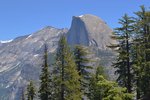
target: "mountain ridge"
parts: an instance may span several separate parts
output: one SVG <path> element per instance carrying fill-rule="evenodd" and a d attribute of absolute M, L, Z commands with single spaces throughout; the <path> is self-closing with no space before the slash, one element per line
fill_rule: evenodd
<path fill-rule="evenodd" d="M 37 84 L 38 85 L 41 68 L 43 53 L 44 44 L 46 43 L 48 46 L 48 50 L 51 55 L 56 51 L 59 39 L 62 35 L 65 35 L 67 39 L 69 44 L 72 45 L 81 44 L 89 47 L 90 48 L 94 48 L 96 51 L 98 55 L 99 53 L 99 49 L 101 53 L 100 52 L 101 59 L 106 60 L 104 59 L 110 60 L 111 56 L 101 55 L 105 52 L 107 52 L 107 45 L 108 45 L 111 40 L 109 36 L 110 35 L 112 31 L 106 24 L 106 23 L 97 17 L 93 15 L 86 14 L 86 15 L 79 16 L 73 17 L 71 28 L 69 30 L 65 28 L 60 29 L 52 27 L 53 26 L 47 26 L 38 31 L 37 31 L 32 34 L 27 35 L 18 37 L 9 42 L 0 44 L 0 62 L 0 91 L 0 99 L 13 100 L 19 100 L 20 92 L 21 94 L 21 89 L 25 87 L 27 84 L 29 80 L 34 80 Z M 102 42 L 105 40 L 109 41 L 109 42 Z M 103 35 L 103 37 L 101 40 L 101 35 Z M 110 64 L 106 64 L 105 66 L 109 65 Z M 7 94 L 9 96 L 4 96 Z M 101 30 L 103 31 L 105 32 L 101 32 Z"/>

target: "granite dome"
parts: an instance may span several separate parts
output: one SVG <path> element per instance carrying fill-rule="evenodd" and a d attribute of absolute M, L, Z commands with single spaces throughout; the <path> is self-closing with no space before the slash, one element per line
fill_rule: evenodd
<path fill-rule="evenodd" d="M 107 45 L 111 45 L 109 44 L 116 41 L 113 41 L 110 37 L 110 36 L 112 32 L 112 28 L 111 30 L 108 26 L 103 20 L 96 16 L 90 14 L 86 14 L 86 15 L 77 16 L 73 16 L 72 21 L 71 27 L 69 31 L 67 36 L 68 40 L 68 43 L 72 45 L 78 44 L 82 44 L 88 46 L 95 46 L 99 48 L 100 49 L 107 49 Z"/>

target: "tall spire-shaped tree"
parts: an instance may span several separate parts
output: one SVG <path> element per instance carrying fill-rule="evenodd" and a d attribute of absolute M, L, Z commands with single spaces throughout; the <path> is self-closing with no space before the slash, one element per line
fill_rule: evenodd
<path fill-rule="evenodd" d="M 21 95 L 20 100 L 25 100 L 24 88 L 22 88 L 21 93 Z"/>
<path fill-rule="evenodd" d="M 42 72 L 40 76 L 40 82 L 41 80 L 40 85 L 39 92 L 39 96 L 41 100 L 48 100 L 52 98 L 52 90 L 51 83 L 52 85 L 51 81 L 52 82 L 50 77 L 52 77 L 50 75 L 48 61 L 48 56 L 47 45 L 45 44 L 44 52 L 43 63 L 42 68 Z"/>
<path fill-rule="evenodd" d="M 127 88 L 127 90 L 130 94 L 132 91 L 132 73 L 131 69 L 132 71 L 131 64 L 131 54 L 130 56 L 131 48 L 131 43 L 130 45 L 131 36 L 133 32 L 133 22 L 134 22 L 131 17 L 129 17 L 126 13 L 119 22 L 121 25 L 121 27 L 120 28 L 116 28 L 114 33 L 114 37 L 113 35 L 112 38 L 118 40 L 118 44 L 116 45 L 109 46 L 112 48 L 116 48 L 118 53 L 118 56 L 116 61 L 113 65 L 117 70 L 116 69 L 116 74 L 120 75 L 119 76 L 117 80 L 119 84 L 120 85 Z"/>
<path fill-rule="evenodd" d="M 70 49 L 67 44 L 65 36 L 62 36 L 59 41 L 57 52 L 56 59 L 56 73 L 55 78 L 57 90 L 58 94 L 57 92 L 57 98 L 60 100 L 81 100 L 80 84 L 79 79 L 80 81 L 80 77 L 77 70 L 76 71 L 76 66 L 73 55 L 70 50 Z"/>
<path fill-rule="evenodd" d="M 92 61 L 89 57 L 91 53 L 89 52 L 88 48 L 85 47 L 80 45 L 76 45 L 78 46 L 75 46 L 74 54 L 75 56 L 75 60 L 77 67 L 77 71 L 78 69 L 79 74 L 81 77 L 80 84 L 81 82 L 81 89 L 82 89 L 81 91 L 85 94 L 89 94 L 87 93 L 88 89 L 89 83 L 91 77 L 91 73 L 90 72 L 93 67 L 91 65 Z"/>
<path fill-rule="evenodd" d="M 35 88 L 32 81 L 30 81 L 29 85 L 27 87 L 27 100 L 33 100 L 36 94 L 35 93 Z"/>
<path fill-rule="evenodd" d="M 88 98 L 91 100 L 102 100 L 102 95 L 100 93 L 102 92 L 99 88 L 97 84 L 99 80 L 98 81 L 98 76 L 101 75 L 105 78 L 107 78 L 107 76 L 105 72 L 103 67 L 102 66 L 98 66 L 96 69 L 96 71 L 92 76 L 92 78 L 90 78 L 89 91 Z"/>
<path fill-rule="evenodd" d="M 137 55 L 136 56 L 134 62 L 135 60 L 134 65 L 136 66 L 134 72 L 136 73 L 136 77 L 137 81 L 136 79 L 137 89 L 137 98 L 150 98 L 150 73 L 149 75 L 150 71 L 150 11 L 146 10 L 144 6 L 141 6 L 141 11 L 139 11 L 135 13 L 137 15 L 135 27 L 136 32 L 135 30 L 137 36 L 135 40 L 133 41 L 136 41 L 136 44 L 134 43 L 136 46 L 136 50 L 135 50 Z"/>

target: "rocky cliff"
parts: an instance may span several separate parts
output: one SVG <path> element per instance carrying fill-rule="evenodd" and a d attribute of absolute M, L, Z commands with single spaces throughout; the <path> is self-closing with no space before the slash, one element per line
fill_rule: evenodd
<path fill-rule="evenodd" d="M 94 51 L 99 58 L 102 65 L 107 66 L 106 68 L 109 74 L 111 74 L 112 69 L 111 71 L 110 65 L 112 60 L 113 53 L 109 50 L 108 51 L 107 45 L 114 42 L 110 37 L 112 31 L 107 25 L 107 24 L 98 17 L 93 15 L 89 15 L 75 16 L 73 18 L 71 28 L 70 27 L 69 31 L 66 29 L 59 29 L 52 27 L 49 26 L 42 29 L 32 34 L 15 38 L 15 39 L 8 41 L 1 41 L 0 44 L 0 100 L 19 100 L 19 97 L 22 90 L 25 87 L 29 80 L 34 80 L 38 85 L 39 79 L 38 81 L 42 62 L 43 52 L 43 47 L 45 43 L 48 44 L 48 50 L 50 55 L 54 53 L 56 51 L 57 45 L 59 39 L 62 34 L 66 35 L 68 42 L 71 46 L 78 44 L 81 44 L 89 47 L 90 48 L 94 48 Z"/>
<path fill-rule="evenodd" d="M 88 15 L 74 16 L 73 17 L 72 24 L 70 29 L 68 33 L 68 43 L 72 45 L 81 44 L 88 46 L 93 46 L 97 47 L 102 50 L 104 50 L 108 49 L 107 46 L 108 45 L 110 45 L 110 43 L 116 42 L 114 41 L 110 38 L 111 32 L 112 34 L 112 29 L 110 29 L 106 23 L 98 17 L 93 15 L 87 14 Z"/>

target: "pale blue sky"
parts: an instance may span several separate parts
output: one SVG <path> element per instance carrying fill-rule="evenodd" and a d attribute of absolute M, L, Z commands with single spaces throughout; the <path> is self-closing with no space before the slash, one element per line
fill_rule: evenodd
<path fill-rule="evenodd" d="M 125 13 L 129 13 L 127 14 L 132 15 L 132 12 L 138 11 L 140 5 L 145 5 L 146 7 L 150 7 L 150 0 L 0 0 L 0 40 L 6 40 L 15 38 L 15 37 L 24 35 L 32 33 L 46 26 L 52 26 L 58 28 L 69 28 L 71 23 L 72 17 L 73 16 L 78 16 L 84 14 L 93 14 L 98 16 L 106 22 L 112 28 L 117 27 L 118 25 L 118 19 Z"/>

